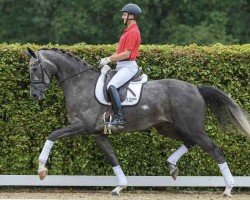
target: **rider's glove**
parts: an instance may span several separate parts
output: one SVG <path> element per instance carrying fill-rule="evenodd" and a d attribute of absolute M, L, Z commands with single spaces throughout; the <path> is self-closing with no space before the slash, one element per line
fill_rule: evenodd
<path fill-rule="evenodd" d="M 110 57 L 104 57 L 106 58 L 102 58 L 100 62 L 100 65 L 106 65 L 111 62 L 111 61 Z"/>

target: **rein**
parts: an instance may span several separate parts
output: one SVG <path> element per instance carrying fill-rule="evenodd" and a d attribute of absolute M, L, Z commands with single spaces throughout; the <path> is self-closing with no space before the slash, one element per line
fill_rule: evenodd
<path fill-rule="evenodd" d="M 61 83 L 76 76 L 85 72 L 94 68 L 92 67 L 89 68 L 80 72 L 76 74 L 66 78 L 62 80 L 58 81 L 58 83 Z"/>

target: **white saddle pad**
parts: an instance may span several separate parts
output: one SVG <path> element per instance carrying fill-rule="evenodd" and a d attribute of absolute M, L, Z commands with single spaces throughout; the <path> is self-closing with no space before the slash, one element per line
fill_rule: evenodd
<path fill-rule="evenodd" d="M 148 78 L 146 74 L 142 74 L 141 76 L 142 80 L 137 82 L 130 82 L 129 86 L 128 86 L 134 93 L 133 95 L 128 89 L 127 92 L 127 96 L 125 100 L 122 103 L 123 106 L 131 106 L 137 104 L 140 98 L 142 88 L 142 84 L 147 82 Z M 102 68 L 101 73 L 101 74 L 98 79 L 95 90 L 95 94 L 98 101 L 102 104 L 107 105 L 111 105 L 111 103 L 106 100 L 104 94 L 103 95 L 103 91 L 105 76 L 107 72 L 110 68 L 108 65 L 106 65 Z M 135 93 L 135 97 L 134 95 Z"/>

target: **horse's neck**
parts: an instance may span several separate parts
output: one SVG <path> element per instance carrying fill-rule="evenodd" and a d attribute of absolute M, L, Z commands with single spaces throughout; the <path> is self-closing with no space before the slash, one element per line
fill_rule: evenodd
<path fill-rule="evenodd" d="M 88 69 L 92 67 L 87 64 L 84 64 L 79 61 L 75 60 L 73 59 L 75 58 L 70 58 L 70 59 L 65 56 L 64 56 L 59 53 L 50 52 L 49 58 L 52 63 L 56 66 L 59 76 L 57 78 L 60 84 L 62 90 L 66 99 L 66 100 L 71 99 L 70 101 L 72 101 L 71 97 L 73 98 L 77 98 L 77 96 L 81 95 L 85 95 L 84 99 L 89 100 L 91 100 L 90 101 L 94 99 L 94 93 L 96 82 L 100 74 L 99 72 L 93 69 L 87 70 Z"/>
<path fill-rule="evenodd" d="M 88 70 L 78 75 L 64 81 L 60 84 L 61 86 L 61 88 L 66 98 L 69 96 L 73 96 L 85 94 L 85 98 L 94 98 L 94 92 L 96 83 L 99 76 L 99 73 L 93 70 Z"/>
<path fill-rule="evenodd" d="M 100 74 L 99 72 L 93 69 L 88 70 L 86 70 L 92 67 L 87 64 L 77 60 L 73 58 L 68 57 L 67 55 L 63 55 L 62 53 L 51 50 L 42 50 L 41 52 L 42 56 L 43 56 L 52 63 L 56 67 L 58 74 L 58 76 L 56 77 L 60 84 L 62 90 L 66 99 L 73 98 L 79 95 L 85 94 L 85 99 L 88 98 L 88 100 L 93 100 L 94 96 L 94 93 L 96 82 Z"/>
<path fill-rule="evenodd" d="M 95 86 L 97 81 L 100 74 L 96 71 L 92 69 L 84 72 L 78 75 L 66 80 L 60 84 L 62 90 L 65 98 L 66 104 L 67 116 L 69 123 L 74 123 L 80 120 L 82 120 L 86 123 L 90 124 L 90 127 L 95 127 L 95 120 L 100 112 L 100 104 L 96 101 L 95 96 Z"/>

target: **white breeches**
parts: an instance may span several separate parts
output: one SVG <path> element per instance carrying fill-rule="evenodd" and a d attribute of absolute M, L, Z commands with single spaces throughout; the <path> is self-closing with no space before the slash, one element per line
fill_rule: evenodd
<path fill-rule="evenodd" d="M 107 89 L 108 89 L 110 85 L 112 85 L 116 87 L 117 89 L 130 80 L 138 71 L 138 66 L 136 62 L 137 61 L 118 61 L 117 63 L 116 70 L 118 71 L 114 76 L 109 83 L 108 82 Z"/>

